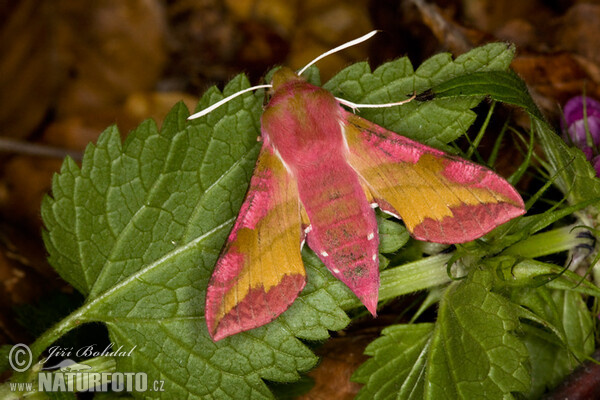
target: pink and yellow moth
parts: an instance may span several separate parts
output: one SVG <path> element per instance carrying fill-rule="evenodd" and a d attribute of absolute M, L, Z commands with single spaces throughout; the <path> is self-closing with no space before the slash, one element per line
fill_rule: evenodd
<path fill-rule="evenodd" d="M 284 67 L 275 72 L 271 84 L 250 88 L 270 87 L 271 97 L 261 117 L 262 146 L 246 198 L 216 265 L 207 290 L 205 315 L 209 334 L 216 341 L 237 333 L 261 326 L 275 319 L 291 305 L 305 286 L 306 276 L 301 256 L 301 249 L 305 241 L 334 275 L 348 286 L 372 314 L 376 315 L 379 283 L 378 232 L 374 207 L 402 219 L 412 236 L 419 240 L 451 244 L 477 239 L 501 224 L 525 212 L 523 200 L 508 182 L 487 168 L 429 147 L 385 129 L 346 110 L 341 106 L 362 107 L 336 98 L 329 92 L 305 81 L 298 73 Z M 369 38 L 373 32 L 330 51 L 326 55 Z M 223 104 L 225 100 L 189 118 L 198 117 Z"/>

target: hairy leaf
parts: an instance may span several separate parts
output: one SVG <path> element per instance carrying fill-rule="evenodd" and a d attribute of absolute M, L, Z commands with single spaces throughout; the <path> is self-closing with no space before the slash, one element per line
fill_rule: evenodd
<path fill-rule="evenodd" d="M 509 398 L 511 392 L 527 392 L 531 383 L 527 365 L 528 357 L 526 345 L 514 334 L 520 327 L 518 306 L 504 297 L 489 291 L 489 275 L 483 272 L 470 275 L 469 280 L 451 284 L 442 297 L 438 318 L 435 324 L 399 325 L 385 329 L 383 335 L 367 348 L 366 353 L 374 357 L 357 370 L 352 379 L 366 384 L 359 394 L 359 398 L 437 399 Z"/>
<path fill-rule="evenodd" d="M 213 267 L 242 202 L 258 151 L 259 122 L 263 92 L 239 97 L 197 121 L 187 122 L 188 111 L 181 104 L 175 107 L 158 130 L 153 122 L 147 121 L 131 132 L 123 144 L 116 128 L 108 128 L 94 145 L 88 146 L 81 167 L 68 158 L 53 181 L 52 196 L 44 200 L 42 213 L 46 228 L 44 235 L 50 262 L 62 277 L 87 297 L 85 304 L 47 336 L 57 336 L 77 324 L 88 322 L 105 323 L 115 347 L 135 348 L 131 357 L 117 358 L 117 370 L 125 372 L 147 372 L 149 380 L 165 380 L 165 390 L 172 398 L 270 398 L 272 394 L 263 381 L 287 382 L 297 380 L 300 373 L 314 366 L 318 359 L 299 338 L 312 341 L 327 339 L 329 331 L 343 329 L 350 322 L 343 310 L 355 306 L 355 299 L 344 285 L 334 279 L 310 251 L 303 251 L 308 274 L 308 285 L 293 306 L 272 324 L 213 343 L 207 333 L 204 318 L 204 295 Z M 365 70 L 366 64 L 351 66 L 325 86 L 338 95 L 354 101 L 362 98 L 370 102 L 393 100 L 469 71 L 502 70 L 507 68 L 515 49 L 502 45 L 489 45 L 466 54 L 453 61 L 447 54 L 425 64 L 414 73 L 407 58 L 386 64 L 372 73 Z M 473 121 L 475 115 L 469 110 L 481 100 L 473 98 L 463 101 L 412 102 L 405 107 L 369 113 L 376 122 L 432 144 L 443 145 L 462 134 Z M 225 96 L 212 88 L 203 97 L 198 108 L 204 108 Z M 249 86 L 244 77 L 237 77 L 224 90 L 227 95 Z M 401 238 L 402 232 L 385 222 L 381 233 Z M 394 251 L 397 247 L 383 239 L 382 251 Z M 427 287 L 421 281 L 413 287 Z M 311 69 L 312 80 L 318 80 Z"/>

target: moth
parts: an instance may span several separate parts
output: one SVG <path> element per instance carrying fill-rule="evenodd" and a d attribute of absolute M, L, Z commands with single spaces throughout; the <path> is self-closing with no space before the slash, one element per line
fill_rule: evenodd
<path fill-rule="evenodd" d="M 270 99 L 261 117 L 261 135 L 262 145 L 248 191 L 236 221 L 217 262 L 207 290 L 205 316 L 209 334 L 216 341 L 237 333 L 261 326 L 275 319 L 291 305 L 305 286 L 306 278 L 300 250 L 306 242 L 334 276 L 346 284 L 375 317 L 379 285 L 378 232 L 374 207 L 401 219 L 412 236 L 419 240 L 450 244 L 466 242 L 479 238 L 501 224 L 526 212 L 522 198 L 508 182 L 487 168 L 427 146 L 385 129 L 346 110 L 343 105 L 353 108 L 366 107 L 335 98 L 330 92 L 306 82 L 301 75 L 308 65 L 298 73 L 284 66 L 274 73 L 271 84 L 247 89 L 270 87 Z M 376 32 L 371 33 L 328 52 L 311 62 L 367 39 Z M 206 114 L 231 98 L 227 98 L 190 118 Z M 379 105 L 394 106 L 404 102 Z"/>

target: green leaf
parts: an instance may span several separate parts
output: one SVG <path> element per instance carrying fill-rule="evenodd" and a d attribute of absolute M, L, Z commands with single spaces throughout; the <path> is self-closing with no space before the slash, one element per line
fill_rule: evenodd
<path fill-rule="evenodd" d="M 358 369 L 353 379 L 366 385 L 359 394 L 359 398 L 438 399 L 511 398 L 511 393 L 529 391 L 530 377 L 526 367 L 528 359 L 527 348 L 515 334 L 520 327 L 518 306 L 502 296 L 489 291 L 491 275 L 486 272 L 479 272 L 470 275 L 468 280 L 451 284 L 442 297 L 436 324 L 400 325 L 388 328 L 383 331 L 384 336 L 376 340 L 367 349 L 365 353 L 374 357 Z"/>
<path fill-rule="evenodd" d="M 474 96 L 489 95 L 495 100 L 523 108 L 533 116 L 538 119 L 543 120 L 543 116 L 537 108 L 530 95 L 524 82 L 512 71 L 491 71 L 474 71 L 446 81 L 434 87 L 433 92 L 437 98 L 458 97 L 467 97 Z"/>
<path fill-rule="evenodd" d="M 440 303 L 439 316 L 433 336 L 429 358 L 430 367 L 427 371 L 425 393 L 427 398 L 438 399 L 506 398 L 511 392 L 526 392 L 529 388 L 530 377 L 526 367 L 527 351 L 523 343 L 514 335 L 519 326 L 519 312 L 516 306 L 505 298 L 489 291 L 489 279 L 485 273 L 470 274 L 470 280 L 450 287 Z"/>
<path fill-rule="evenodd" d="M 515 292 L 520 298 L 520 302 L 531 309 L 535 309 L 538 315 L 544 315 L 546 320 L 550 321 L 564 332 L 568 343 L 561 343 L 556 336 L 535 326 L 528 326 L 523 340 L 529 351 L 532 379 L 532 385 L 528 398 L 539 398 L 546 390 L 556 386 L 582 361 L 584 357 L 589 355 L 595 350 L 594 325 L 594 318 L 580 296 L 576 292 L 543 290 L 543 295 L 541 290 L 529 291 L 520 290 Z"/>
<path fill-rule="evenodd" d="M 596 176 L 595 171 L 582 152 L 576 148 L 570 147 L 542 121 L 536 120 L 535 123 L 537 133 L 540 139 L 540 143 L 548 160 L 548 169 L 553 174 L 558 174 L 556 184 L 565 195 L 570 204 L 576 204 L 588 200 L 597 199 L 600 195 L 600 181 Z"/>
<path fill-rule="evenodd" d="M 149 379 L 165 379 L 165 390 L 173 397 L 266 398 L 272 396 L 262 380 L 289 381 L 299 378 L 298 371 L 309 370 L 317 361 L 316 356 L 295 337 L 318 341 L 328 337 L 328 330 L 342 329 L 349 321 L 337 302 L 350 295 L 348 290 L 323 269 L 315 271 L 310 254 L 307 261 L 309 284 L 302 296 L 286 314 L 273 324 L 215 343 L 208 337 L 204 320 L 204 293 L 216 259 L 238 211 L 257 156 L 261 100 L 259 95 L 249 95 L 229 103 L 202 121 L 190 124 L 184 122 L 188 114 L 183 105 L 175 106 L 159 132 L 153 122 L 145 122 L 130 134 L 123 145 L 115 127 L 104 131 L 97 144 L 87 149 L 81 169 L 68 159 L 54 181 L 52 198 L 45 198 L 42 212 L 48 231 L 44 234 L 51 263 L 62 276 L 87 296 L 86 304 L 73 316 L 79 322 L 104 321 L 115 345 L 134 350 L 131 357 L 118 359 L 118 371 L 148 372 Z M 230 93 L 249 86 L 243 78 L 236 78 L 224 91 Z M 224 96 L 210 90 L 202 100 L 201 107 Z"/>
<path fill-rule="evenodd" d="M 413 68 L 408 58 L 401 58 L 384 64 L 372 72 L 366 62 L 354 64 L 343 70 L 323 86 L 331 91 L 338 97 L 358 103 L 380 104 L 399 101 L 415 92 L 420 93 L 454 77 L 478 71 L 503 71 L 507 70 L 514 56 L 515 48 L 501 43 L 494 43 L 473 50 L 453 60 L 449 53 L 439 54 L 426 61 L 413 73 Z M 365 109 L 360 111 L 361 116 L 386 128 L 431 146 L 448 150 L 446 144 L 463 135 L 475 119 L 476 115 L 471 109 L 477 105 L 484 96 L 447 99 L 437 99 L 425 102 L 413 101 L 399 107 L 372 109 Z"/>
<path fill-rule="evenodd" d="M 425 366 L 427 352 L 434 326 L 433 324 L 416 324 L 414 325 L 395 325 L 384 329 L 381 337 L 372 342 L 365 350 L 365 354 L 372 357 L 358 368 L 352 376 L 353 381 L 365 384 L 356 397 L 357 400 L 368 399 L 389 399 L 393 398 L 412 399 L 422 399 L 423 391 L 422 385 L 415 386 Z M 407 396 L 401 396 L 401 392 L 407 394 Z"/>
<path fill-rule="evenodd" d="M 410 237 L 406 228 L 402 225 L 384 218 L 378 218 L 379 234 L 380 243 L 379 250 L 382 253 L 391 253 L 396 251 L 405 245 L 408 241 Z"/>
<path fill-rule="evenodd" d="M 242 202 L 256 159 L 263 92 L 241 96 L 194 122 L 185 121 L 189 113 L 182 104 L 175 107 L 158 130 L 152 121 L 143 122 L 122 144 L 118 130 L 113 127 L 106 130 L 95 145 L 88 146 L 80 168 L 69 158 L 53 180 L 52 197 L 45 197 L 41 212 L 46 226 L 44 237 L 51 263 L 61 276 L 87 297 L 84 305 L 40 338 L 32 347 L 36 356 L 65 332 L 84 322 L 104 322 L 116 348 L 134 349 L 131 357 L 117 358 L 117 371 L 147 372 L 149 380 L 165 380 L 165 390 L 171 397 L 202 398 L 269 398 L 273 395 L 263 381 L 290 382 L 315 365 L 317 358 L 301 340 L 315 341 L 328 339 L 329 331 L 342 329 L 350 322 L 343 310 L 357 306 L 357 301 L 347 287 L 332 277 L 313 253 L 306 249 L 303 253 L 309 283 L 290 309 L 273 323 L 214 343 L 207 334 L 204 318 L 204 295 L 213 267 Z M 392 101 L 466 72 L 506 69 L 515 50 L 503 45 L 490 45 L 468 53 L 453 62 L 447 54 L 425 64 L 414 73 L 407 58 L 388 63 L 371 73 L 364 63 L 347 68 L 326 85 L 337 94 L 347 94 L 349 100 L 375 102 Z M 441 147 L 463 133 L 476 117 L 471 110 L 481 99 L 471 98 L 459 101 L 437 100 L 426 103 L 413 102 L 402 108 L 364 112 L 376 122 Z M 382 274 L 382 299 L 388 287 L 396 294 L 448 282 L 443 257 L 430 259 L 431 267 L 419 272 L 416 263 L 401 270 L 417 276 L 401 288 L 386 283 L 398 270 Z M 390 221 L 381 223 L 382 251 L 395 251 L 406 242 L 406 232 Z M 249 86 L 245 78 L 237 76 L 225 89 L 223 95 L 213 88 L 204 95 L 197 109 L 202 109 L 228 95 Z M 310 70 L 311 79 L 318 80 L 318 72 Z"/>
<path fill-rule="evenodd" d="M 552 175 L 557 174 L 556 184 L 567 197 L 571 204 L 576 204 L 586 200 L 600 197 L 600 181 L 596 177 L 595 171 L 579 149 L 568 146 L 550 127 L 545 120 L 529 94 L 526 85 L 514 72 L 497 71 L 489 72 L 474 72 L 460 76 L 442 83 L 431 89 L 437 99 L 457 99 L 484 96 L 489 96 L 495 100 L 520 107 L 527 111 L 531 117 L 533 125 L 548 162 L 547 166 L 549 171 Z"/>

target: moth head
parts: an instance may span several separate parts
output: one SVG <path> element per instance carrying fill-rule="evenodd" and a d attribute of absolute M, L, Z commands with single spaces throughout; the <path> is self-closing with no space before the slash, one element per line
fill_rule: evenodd
<path fill-rule="evenodd" d="M 273 93 L 277 91 L 284 85 L 294 81 L 300 81 L 304 82 L 305 80 L 294 71 L 288 67 L 282 67 L 274 72 L 271 84 L 272 84 L 271 93 Z"/>

